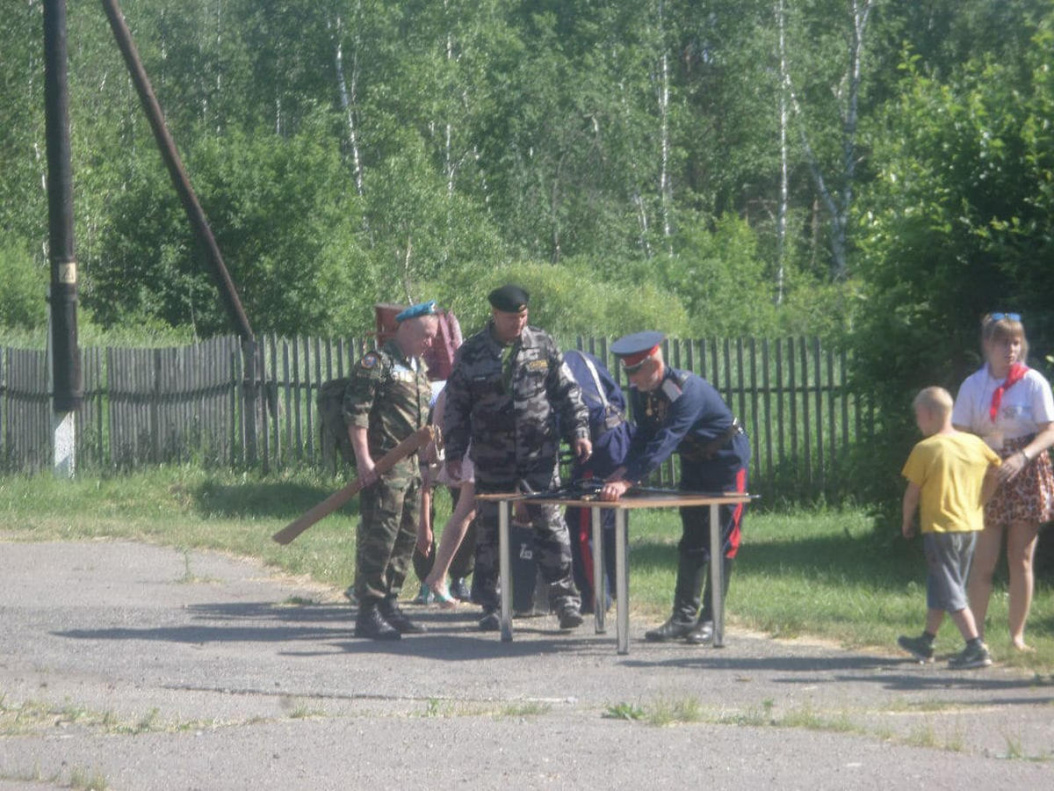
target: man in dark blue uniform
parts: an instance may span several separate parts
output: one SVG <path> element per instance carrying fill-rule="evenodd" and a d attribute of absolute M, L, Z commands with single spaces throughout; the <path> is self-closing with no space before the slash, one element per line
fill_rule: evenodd
<path fill-rule="evenodd" d="M 750 445 L 742 428 L 715 388 L 698 375 L 665 366 L 661 348 L 664 334 L 656 332 L 641 332 L 622 337 L 610 349 L 619 358 L 632 388 L 630 401 L 637 428 L 624 465 L 607 477 L 600 499 L 617 500 L 633 486 L 638 485 L 675 452 L 681 455 L 681 474 L 679 487 L 682 491 L 746 493 Z M 681 508 L 682 536 L 678 546 L 678 567 L 672 615 L 663 625 L 646 633 L 646 640 L 661 642 L 680 639 L 697 644 L 709 642 L 713 636 L 712 596 L 709 584 L 700 613 L 700 599 L 709 559 L 709 508 Z M 720 518 L 724 549 L 723 580 L 726 591 L 733 560 L 739 548 L 743 505 L 720 506 Z"/>
<path fill-rule="evenodd" d="M 626 401 L 622 390 L 601 360 L 584 351 L 570 350 L 564 353 L 565 363 L 578 383 L 588 412 L 592 453 L 586 461 L 576 459 L 571 468 L 571 480 L 574 485 L 585 487 L 598 484 L 623 464 L 627 455 L 635 426 L 626 419 Z M 566 509 L 565 516 L 570 531 L 574 579 L 582 595 L 582 612 L 594 612 L 594 597 L 605 611 L 609 607 L 610 590 L 616 577 L 615 539 L 615 513 L 611 508 L 602 511 L 604 590 L 595 591 L 596 570 L 593 566 L 592 543 L 592 508 L 571 506 Z"/>

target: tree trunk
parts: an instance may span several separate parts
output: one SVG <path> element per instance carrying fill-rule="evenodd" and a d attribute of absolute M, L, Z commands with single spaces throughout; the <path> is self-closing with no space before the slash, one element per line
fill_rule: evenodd
<path fill-rule="evenodd" d="M 670 162 L 669 117 L 669 66 L 667 48 L 665 38 L 664 11 L 664 1 L 660 0 L 659 7 L 659 37 L 662 48 L 660 92 L 659 105 L 661 121 L 661 151 L 660 196 L 663 225 L 663 233 L 668 253 L 672 256 L 672 225 L 670 215 L 670 207 L 673 201 L 673 193 L 669 170 Z"/>
<path fill-rule="evenodd" d="M 784 0 L 779 0 L 777 8 L 779 70 L 779 102 L 780 168 L 780 186 L 777 216 L 776 288 L 774 300 L 777 306 L 782 304 L 784 292 L 785 268 L 785 243 L 789 195 L 788 172 L 787 118 L 787 100 L 788 78 L 785 45 L 785 15 Z"/>
<path fill-rule="evenodd" d="M 855 182 L 856 153 L 855 148 L 855 136 L 857 131 L 859 90 L 862 77 L 862 60 L 866 30 L 874 0 L 851 0 L 852 30 L 849 43 L 846 102 L 842 123 L 842 147 L 843 153 L 841 171 L 837 176 L 841 189 L 828 188 L 819 161 L 812 149 L 804 123 L 799 126 L 803 147 L 816 188 L 830 219 L 831 248 L 832 260 L 830 270 L 833 281 L 842 281 L 848 276 L 847 250 L 847 232 Z M 788 92 L 795 114 L 802 117 L 802 109 L 794 91 L 791 87 Z"/>
<path fill-rule="evenodd" d="M 342 109 L 344 110 L 352 155 L 353 173 L 357 193 L 361 198 L 364 194 L 362 168 L 357 136 L 354 108 L 357 79 L 357 52 L 353 57 L 350 95 L 348 88 L 344 71 L 342 45 L 342 20 L 338 15 L 335 25 L 336 32 L 335 39 L 335 66 Z"/>

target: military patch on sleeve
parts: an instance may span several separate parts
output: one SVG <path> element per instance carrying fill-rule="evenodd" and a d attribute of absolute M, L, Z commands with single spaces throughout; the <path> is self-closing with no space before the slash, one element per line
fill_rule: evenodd
<path fill-rule="evenodd" d="M 548 360 L 542 359 L 532 361 L 527 364 L 527 369 L 532 372 L 539 371 L 548 371 Z"/>
<path fill-rule="evenodd" d="M 372 369 L 376 367 L 379 361 L 378 357 L 375 353 L 371 352 L 364 356 L 360 362 L 361 367 L 365 369 Z"/>

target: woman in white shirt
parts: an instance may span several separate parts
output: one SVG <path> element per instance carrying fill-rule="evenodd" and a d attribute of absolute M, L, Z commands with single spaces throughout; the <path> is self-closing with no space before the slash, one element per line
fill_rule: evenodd
<path fill-rule="evenodd" d="M 1048 450 L 1054 443 L 1054 399 L 1048 380 L 1025 365 L 1028 346 L 1020 316 L 1013 313 L 990 313 L 982 321 L 982 346 L 986 364 L 963 382 L 954 405 L 953 423 L 957 429 L 980 435 L 1002 458 L 999 487 L 985 508 L 985 530 L 979 535 L 968 585 L 969 602 L 983 638 L 986 611 L 992 588 L 992 577 L 1005 536 L 1009 574 L 1009 628 L 1012 645 L 1019 650 L 1029 650 L 1023 636 L 1033 594 L 1033 559 L 1040 525 L 1054 519 L 1054 476 Z"/>

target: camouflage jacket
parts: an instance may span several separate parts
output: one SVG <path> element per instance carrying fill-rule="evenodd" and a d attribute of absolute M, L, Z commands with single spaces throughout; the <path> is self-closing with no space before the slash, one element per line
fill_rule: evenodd
<path fill-rule="evenodd" d="M 343 414 L 346 425 L 367 428 L 368 447 L 375 462 L 414 432 L 427 424 L 431 391 L 431 385 L 422 361 L 417 359 L 416 372 L 393 339 L 389 340 L 381 349 L 367 353 L 354 368 L 343 401 Z M 412 456 L 395 467 L 402 473 L 416 470 L 416 462 Z"/>
<path fill-rule="evenodd" d="M 553 339 L 544 331 L 527 326 L 513 349 L 512 369 L 507 385 L 502 366 L 503 347 L 492 335 L 492 322 L 468 340 L 458 349 L 451 375 L 446 386 L 446 405 L 443 418 L 445 451 L 448 460 L 462 460 L 470 443 L 477 482 L 510 481 L 556 471 L 560 440 L 556 422 L 566 429 L 565 441 L 589 436 L 588 411 L 581 398 L 580 391 Z"/>

